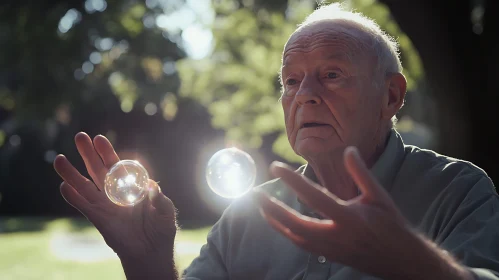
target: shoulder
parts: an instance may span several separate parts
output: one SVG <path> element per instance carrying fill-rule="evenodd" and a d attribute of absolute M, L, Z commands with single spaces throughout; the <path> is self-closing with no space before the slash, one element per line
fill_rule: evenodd
<path fill-rule="evenodd" d="M 398 175 L 399 178 L 410 178 L 414 183 L 418 182 L 419 186 L 426 185 L 424 188 L 428 191 L 434 192 L 439 190 L 445 192 L 450 191 L 457 193 L 467 194 L 473 190 L 473 194 L 478 195 L 497 195 L 492 181 L 484 170 L 473 163 L 468 161 L 447 156 L 428 149 L 422 149 L 415 146 L 405 145 L 405 158 L 399 170 Z"/>
<path fill-rule="evenodd" d="M 402 168 L 411 168 L 415 171 L 419 170 L 429 175 L 434 174 L 440 174 L 440 176 L 457 177 L 488 177 L 487 173 L 481 168 L 469 161 L 455 158 L 438 153 L 432 150 L 424 149 L 415 146 L 405 145 L 405 152 L 406 156 Z"/>
<path fill-rule="evenodd" d="M 498 196 L 491 180 L 483 169 L 468 161 L 451 157 L 429 150 L 407 145 L 404 152 L 404 157 L 396 174 L 391 194 L 398 206 L 405 215 L 414 225 L 418 225 L 427 232 L 434 228 L 433 222 L 437 215 L 452 215 L 457 209 L 463 205 L 475 204 L 483 199 Z"/>

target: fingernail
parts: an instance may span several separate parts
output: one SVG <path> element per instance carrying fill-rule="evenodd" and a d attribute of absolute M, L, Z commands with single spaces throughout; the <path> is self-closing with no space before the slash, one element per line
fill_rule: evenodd
<path fill-rule="evenodd" d="M 277 161 L 273 161 L 275 162 L 272 162 L 269 169 L 271 174 L 272 175 L 276 178 L 280 177 L 279 170 L 282 169 L 289 169 L 288 165 L 287 165 L 284 163 Z"/>
<path fill-rule="evenodd" d="M 56 162 L 60 162 L 60 161 L 65 159 L 66 157 L 62 154 L 57 155 L 54 159 L 53 162 L 54 165 L 58 165 L 58 163 Z"/>
<path fill-rule="evenodd" d="M 278 161 L 274 161 L 271 163 L 271 167 L 275 167 L 286 168 L 288 167 L 288 165 L 282 162 Z"/>
<path fill-rule="evenodd" d="M 151 180 L 149 184 L 149 187 L 148 196 L 151 201 L 159 194 L 159 186 L 155 181 Z"/>
<path fill-rule="evenodd" d="M 357 148 L 354 146 L 349 146 L 345 148 L 345 153 L 357 153 Z"/>
<path fill-rule="evenodd" d="M 62 154 L 58 154 L 55 158 L 54 161 L 55 161 L 59 158 L 64 158 L 66 157 Z"/>
<path fill-rule="evenodd" d="M 345 150 L 345 155 L 351 154 L 353 156 L 357 158 L 361 157 L 360 156 L 357 148 L 353 146 L 348 146 Z"/>

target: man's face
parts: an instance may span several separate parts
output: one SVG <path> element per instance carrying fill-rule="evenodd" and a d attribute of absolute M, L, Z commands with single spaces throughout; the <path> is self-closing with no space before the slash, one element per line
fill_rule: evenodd
<path fill-rule="evenodd" d="M 362 149 L 365 143 L 372 142 L 380 126 L 382 101 L 380 89 L 376 89 L 373 73 L 374 61 L 372 54 L 361 50 L 359 43 L 362 38 L 360 31 L 329 21 L 315 23 L 294 33 L 286 45 L 283 55 L 282 77 L 283 89 L 282 104 L 284 111 L 286 128 L 289 142 L 296 153 L 307 159 L 336 152 L 342 152 L 346 146 L 354 145 Z"/>

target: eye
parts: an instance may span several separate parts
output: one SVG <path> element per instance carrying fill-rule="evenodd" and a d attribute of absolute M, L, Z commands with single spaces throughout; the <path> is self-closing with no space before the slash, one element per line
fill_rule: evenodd
<path fill-rule="evenodd" d="M 286 85 L 290 85 L 288 86 L 294 85 L 298 82 L 297 81 L 296 79 L 289 78 L 291 79 L 287 79 L 286 81 Z"/>
<path fill-rule="evenodd" d="M 335 79 L 339 77 L 339 75 L 335 72 L 327 72 L 326 74 L 326 78 L 331 79 Z"/>

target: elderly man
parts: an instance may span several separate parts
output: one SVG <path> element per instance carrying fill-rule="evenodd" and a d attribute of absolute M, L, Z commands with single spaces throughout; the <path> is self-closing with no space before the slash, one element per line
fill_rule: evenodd
<path fill-rule="evenodd" d="M 405 146 L 400 136 L 393 127 L 394 117 L 403 104 L 406 87 L 396 43 L 371 20 L 335 4 L 321 7 L 308 17 L 291 36 L 285 46 L 282 61 L 282 103 L 289 142 L 296 153 L 306 159 L 307 165 L 295 172 L 281 163 L 272 164 L 271 172 L 278 178 L 258 187 L 251 193 L 233 202 L 209 233 L 207 243 L 184 274 L 185 279 L 261 279 L 499 279 L 499 201 L 492 182 L 484 171 L 468 162 L 454 159 L 412 146 Z M 61 191 L 66 200 L 83 213 L 102 234 L 108 244 L 120 256 L 127 279 L 178 279 L 172 256 L 176 231 L 175 212 L 172 202 L 159 192 L 156 184 L 151 182 L 151 198 L 134 208 L 121 208 L 109 202 L 102 191 L 103 179 L 108 168 L 119 160 L 110 143 L 102 135 L 92 139 L 80 132 L 75 138 L 77 147 L 95 184 L 85 178 L 62 156 L 56 157 L 55 168 L 64 180 Z"/>

